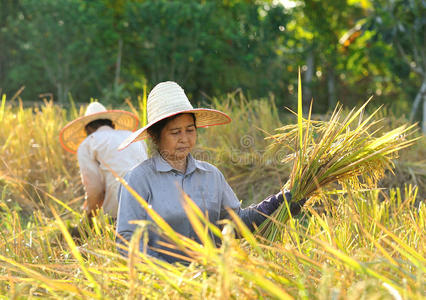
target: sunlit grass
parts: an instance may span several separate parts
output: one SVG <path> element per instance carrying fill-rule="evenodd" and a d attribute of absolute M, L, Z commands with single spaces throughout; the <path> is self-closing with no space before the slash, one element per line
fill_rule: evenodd
<path fill-rule="evenodd" d="M 317 205 L 305 207 L 303 215 L 278 224 L 283 238 L 273 244 L 249 232 L 238 218 L 224 224 L 224 228 L 209 223 L 188 197 L 185 208 L 192 225 L 203 243 L 199 244 L 178 234 L 150 210 L 159 229 L 169 238 L 171 248 L 178 248 L 188 255 L 190 266 L 172 265 L 148 257 L 139 251 L 139 239 L 146 239 L 146 223 L 138 221 L 139 227 L 132 240 L 126 246 L 131 254 L 128 260 L 117 253 L 113 226 L 101 215 L 94 220 L 94 229 L 84 228 L 87 233 L 81 244 L 76 244 L 68 235 L 68 226 L 78 224 L 81 217 L 79 208 L 83 195 L 75 157 L 64 152 L 60 147 L 57 137 L 60 128 L 83 110 L 76 108 L 72 114 L 48 101 L 37 108 L 25 108 L 16 101 L 13 106 L 3 97 L 0 114 L 4 130 L 0 132 L 2 165 L 0 184 L 2 191 L 0 202 L 0 294 L 7 298 L 94 298 L 115 299 L 119 298 L 226 299 L 232 298 L 245 299 L 273 298 L 278 299 L 399 299 L 420 299 L 425 297 L 425 213 L 424 196 L 413 186 L 399 181 L 400 189 L 355 189 L 348 182 L 331 193 L 318 193 Z M 283 184 L 277 174 L 290 171 L 287 166 L 266 167 L 232 164 L 232 157 L 227 150 L 234 145 L 242 152 L 255 156 L 258 149 L 263 150 L 270 144 L 263 138 L 282 124 L 271 100 L 250 102 L 232 96 L 218 108 L 229 112 L 233 118 L 233 127 L 224 127 L 220 137 L 217 131 L 199 131 L 200 148 L 225 153 L 219 162 L 214 155 L 211 161 L 217 163 L 228 179 L 243 173 L 237 193 L 241 199 L 253 196 L 259 200 Z M 412 169 L 419 184 L 425 181 L 421 166 L 424 148 L 417 145 L 407 150 L 396 163 Z M 222 239 L 222 245 L 217 249 L 206 233 L 208 228 Z M 250 188 L 254 183 L 272 180 L 269 184 L 258 184 L 253 192 L 240 196 L 239 191 Z M 241 145 L 240 137 L 246 133 L 253 137 L 253 145 Z M 235 230 L 244 238 L 235 239 Z M 398 126 L 389 125 L 385 133 Z M 232 180 L 232 184 L 238 185 L 238 178 Z M 418 145 L 424 145 L 424 137 Z"/>
<path fill-rule="evenodd" d="M 222 99 L 213 99 L 212 107 L 225 112 L 230 115 L 232 121 L 230 125 L 224 126 L 217 126 L 205 129 L 199 129 L 198 147 L 195 151 L 195 157 L 211 162 L 223 172 L 232 188 L 241 200 L 247 203 L 258 202 L 268 195 L 278 192 L 280 186 L 287 181 L 291 166 L 280 163 L 282 159 L 290 152 L 285 148 L 278 151 L 266 151 L 267 146 L 271 143 L 264 138 L 274 133 L 274 129 L 289 121 L 290 116 L 286 114 L 280 115 L 273 98 L 267 98 L 248 101 L 240 91 L 234 94 L 230 94 Z"/>
<path fill-rule="evenodd" d="M 194 227 L 203 241 L 202 246 L 176 234 L 157 218 L 158 225 L 171 242 L 170 247 L 178 247 L 191 256 L 191 266 L 172 265 L 150 258 L 139 252 L 139 238 L 143 239 L 146 232 L 142 225 L 130 243 L 130 256 L 128 260 L 119 257 L 115 249 L 111 225 L 97 221 L 99 232 L 92 230 L 84 244 L 78 247 L 67 238 L 67 234 L 59 218 L 54 219 L 38 214 L 37 221 L 28 223 L 25 227 L 19 225 L 19 217 L 12 212 L 4 210 L 2 218 L 2 234 L 5 239 L 0 243 L 0 259 L 2 263 L 2 282 L 0 290 L 3 295 L 29 295 L 54 298 L 70 295 L 81 297 L 108 298 L 141 295 L 152 297 L 165 296 L 183 298 L 203 297 L 212 298 L 232 297 L 255 298 L 262 296 L 281 298 L 318 297 L 328 298 L 335 294 L 342 298 L 351 298 L 358 295 L 390 297 L 391 290 L 405 298 L 415 299 L 424 296 L 425 250 L 424 239 L 426 207 L 413 208 L 416 191 L 407 187 L 406 191 L 392 191 L 388 194 L 379 191 L 355 192 L 339 196 L 327 205 L 326 213 L 318 213 L 313 209 L 301 219 L 291 219 L 292 224 L 283 224 L 284 236 L 283 242 L 272 245 L 264 244 L 255 239 L 240 220 L 235 220 L 236 227 L 245 239 L 235 240 L 231 224 L 225 225 L 226 230 L 216 232 L 222 239 L 222 247 L 216 248 L 204 233 L 207 225 L 211 227 L 187 197 L 187 212 Z M 324 197 L 323 202 L 332 201 Z"/>
<path fill-rule="evenodd" d="M 43 209 L 48 198 L 47 193 L 53 194 L 59 198 L 72 201 L 74 197 L 70 199 L 70 195 L 78 197 L 82 191 L 77 166 L 73 160 L 65 153 L 57 142 L 59 129 L 67 122 L 68 117 L 65 110 L 47 101 L 37 107 L 25 108 L 20 100 L 13 106 L 8 103 L 2 106 L 2 129 L 0 133 L 1 146 L 0 151 L 1 156 L 0 169 L 3 196 L 14 204 L 18 204 L 24 208 Z M 40 193 L 42 189 L 45 193 Z"/>
<path fill-rule="evenodd" d="M 413 137 L 416 130 L 416 125 L 402 125 L 380 135 L 371 127 L 380 125 L 381 120 L 374 120 L 373 118 L 380 108 L 367 116 L 364 116 L 368 100 L 361 108 L 352 110 L 344 116 L 342 106 L 337 105 L 328 121 L 312 121 L 310 111 L 307 118 L 303 118 L 300 72 L 299 71 L 298 109 L 297 117 L 299 122 L 295 125 L 287 125 L 277 129 L 280 133 L 270 136 L 273 141 L 272 147 L 279 147 L 290 148 L 292 152 L 282 163 L 292 162 L 293 165 L 289 180 L 282 188 L 292 192 L 292 201 L 297 202 L 302 200 L 316 197 L 328 189 L 335 189 L 332 185 L 337 183 L 341 186 L 349 186 L 348 190 L 365 190 L 377 188 L 379 182 L 384 176 L 386 171 L 393 172 L 394 165 L 392 160 L 398 157 L 398 152 L 413 145 L 421 137 Z M 285 223 L 290 216 L 288 206 L 284 205 L 274 214 L 274 219 L 263 223 L 259 232 L 268 239 L 272 241 L 281 240 L 282 236 L 279 227 L 279 223 Z"/>

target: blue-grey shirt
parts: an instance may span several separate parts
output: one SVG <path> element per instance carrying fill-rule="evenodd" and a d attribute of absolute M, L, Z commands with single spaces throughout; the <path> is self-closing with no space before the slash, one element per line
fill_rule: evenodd
<path fill-rule="evenodd" d="M 193 239 L 199 241 L 187 217 L 182 204 L 182 190 L 198 205 L 203 212 L 207 212 L 211 223 L 216 225 L 219 220 L 229 217 L 225 208 L 233 209 L 247 225 L 252 228 L 252 222 L 258 225 L 266 219 L 252 207 L 241 209 L 240 203 L 232 189 L 226 181 L 222 173 L 214 166 L 208 163 L 194 159 L 191 155 L 188 155 L 186 172 L 182 173 L 172 168 L 159 154 L 139 164 L 124 177 L 127 182 L 176 232 Z M 139 203 L 125 188 L 121 187 L 119 194 L 119 204 L 117 224 L 117 233 L 129 241 L 137 226 L 128 223 L 132 220 L 144 220 L 153 221 Z M 148 254 L 170 262 L 178 261 L 175 258 L 152 250 L 150 246 L 157 248 L 164 248 L 156 243 L 163 239 L 154 231 L 150 229 L 149 234 L 148 249 L 143 249 L 143 242 L 141 238 L 140 247 L 141 252 L 145 250 Z"/>

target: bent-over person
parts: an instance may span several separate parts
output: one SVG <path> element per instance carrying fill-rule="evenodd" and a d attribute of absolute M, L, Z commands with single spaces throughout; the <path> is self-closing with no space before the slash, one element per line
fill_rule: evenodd
<path fill-rule="evenodd" d="M 77 155 L 82 182 L 84 186 L 86 199 L 84 207 L 85 213 L 89 218 L 95 215 L 100 208 L 113 219 L 117 217 L 118 203 L 117 198 L 119 183 L 110 169 L 116 172 L 119 176 L 123 176 L 131 169 L 148 158 L 145 141 L 139 142 L 119 152 L 117 147 L 137 129 L 139 122 L 138 118 L 132 113 L 121 110 L 108 110 L 98 102 L 93 102 L 88 105 L 84 116 L 72 121 L 63 128 L 60 133 L 60 142 L 64 149 Z"/>

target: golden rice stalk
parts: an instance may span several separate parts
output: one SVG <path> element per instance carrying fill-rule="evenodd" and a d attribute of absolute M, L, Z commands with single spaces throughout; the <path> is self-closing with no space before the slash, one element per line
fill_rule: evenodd
<path fill-rule="evenodd" d="M 380 108 L 364 119 L 365 108 L 371 98 L 357 110 L 353 109 L 344 117 L 342 113 L 342 106 L 338 104 L 328 121 L 312 121 L 309 114 L 307 118 L 302 118 L 301 101 L 301 81 L 299 72 L 298 105 L 298 124 L 285 126 L 277 129 L 278 133 L 268 138 L 275 140 L 271 147 L 289 147 L 295 151 L 283 160 L 282 164 L 293 160 L 293 166 L 288 182 L 282 187 L 292 192 L 292 202 L 296 202 L 316 195 L 333 183 L 338 183 L 353 189 L 372 187 L 384 176 L 386 169 L 392 172 L 393 164 L 392 159 L 396 158 L 398 151 L 413 144 L 419 138 L 407 139 L 415 130 L 416 125 L 403 125 L 380 136 L 372 128 L 377 126 L 381 121 L 374 121 L 373 118 Z M 261 225 L 258 232 L 271 241 L 281 240 L 281 227 L 289 218 L 287 205 L 282 205 L 273 216 Z"/>

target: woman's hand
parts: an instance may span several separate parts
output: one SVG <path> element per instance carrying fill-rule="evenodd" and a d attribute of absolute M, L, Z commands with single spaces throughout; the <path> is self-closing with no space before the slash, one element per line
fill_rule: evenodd
<path fill-rule="evenodd" d="M 301 209 L 306 202 L 308 200 L 305 198 L 303 199 L 298 202 L 291 202 L 292 196 L 290 191 L 285 190 L 284 193 L 286 199 L 289 204 L 290 209 L 290 213 L 294 216 L 298 215 L 300 213 Z M 275 195 L 280 203 L 280 204 L 284 202 L 284 199 L 282 191 Z"/>
<path fill-rule="evenodd" d="M 298 202 L 291 202 L 292 196 L 290 191 L 285 190 L 270 196 L 258 204 L 256 208 L 261 212 L 266 215 L 270 215 L 274 213 L 277 208 L 284 202 L 284 198 L 289 203 L 290 211 L 293 216 L 295 216 L 299 214 L 302 208 L 306 201 L 306 199 L 303 199 Z"/>

